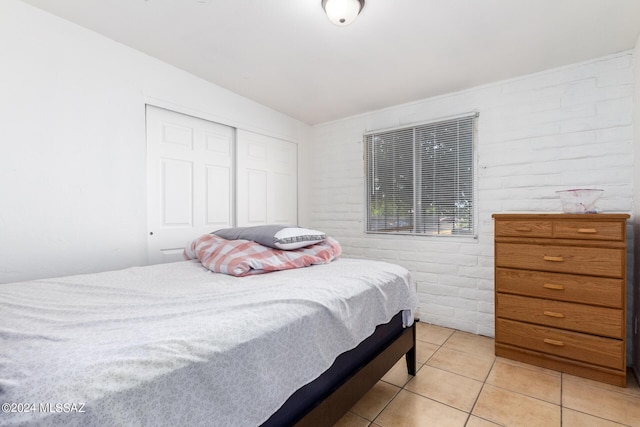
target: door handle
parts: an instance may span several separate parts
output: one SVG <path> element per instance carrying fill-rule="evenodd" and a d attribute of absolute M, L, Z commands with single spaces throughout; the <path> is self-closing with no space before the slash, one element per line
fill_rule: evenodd
<path fill-rule="evenodd" d="M 556 346 L 564 346 L 564 342 L 562 341 L 545 338 L 543 341 L 548 344 Z"/>
<path fill-rule="evenodd" d="M 548 256 L 546 255 L 542 258 L 546 261 L 557 262 L 563 262 L 564 260 L 562 256 Z"/>
<path fill-rule="evenodd" d="M 562 285 L 556 284 L 546 283 L 542 285 L 544 288 L 554 290 L 564 290 L 564 286 Z"/>

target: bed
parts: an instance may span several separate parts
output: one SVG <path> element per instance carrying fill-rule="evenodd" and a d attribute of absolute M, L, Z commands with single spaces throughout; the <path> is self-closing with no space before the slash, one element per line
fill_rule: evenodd
<path fill-rule="evenodd" d="M 332 425 L 405 354 L 409 373 L 415 374 L 415 331 L 413 312 L 417 300 L 407 271 L 399 266 L 382 262 L 340 258 L 328 264 L 239 278 L 210 272 L 195 260 L 92 274 L 0 285 L 0 401 L 3 405 L 0 425 L 200 425 L 233 426 Z"/>

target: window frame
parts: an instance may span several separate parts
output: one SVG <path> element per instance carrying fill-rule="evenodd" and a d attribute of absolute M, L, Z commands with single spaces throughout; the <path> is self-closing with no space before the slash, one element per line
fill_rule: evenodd
<path fill-rule="evenodd" d="M 478 135 L 477 131 L 479 112 L 473 111 L 462 114 L 445 117 L 388 128 L 365 131 L 363 135 L 363 157 L 364 181 L 364 233 L 369 235 L 397 237 L 398 236 L 420 236 L 429 238 L 462 239 L 478 240 L 478 214 L 477 181 L 478 172 L 477 157 L 477 139 Z M 448 121 L 471 119 L 471 132 L 472 137 L 471 146 L 472 182 L 472 205 L 470 214 L 472 219 L 472 229 L 470 234 L 449 234 L 428 232 L 415 232 L 415 222 L 418 193 L 415 189 L 416 178 L 414 175 L 413 203 L 412 210 L 414 214 L 413 227 L 412 231 L 390 230 L 370 230 L 371 209 L 369 169 L 370 163 L 369 145 L 367 140 L 370 136 L 398 131 L 413 131 L 413 151 L 411 155 L 413 171 L 417 170 L 415 151 L 415 136 L 417 128 L 441 124 Z"/>

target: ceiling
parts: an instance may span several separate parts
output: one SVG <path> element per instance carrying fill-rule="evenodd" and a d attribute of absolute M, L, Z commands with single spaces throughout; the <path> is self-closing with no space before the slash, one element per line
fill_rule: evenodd
<path fill-rule="evenodd" d="M 22 0 L 83 26 L 311 125 L 586 60 L 634 48 L 640 32 L 640 0 L 368 0 L 358 19 L 348 27 L 337 27 L 328 21 L 318 0 Z"/>

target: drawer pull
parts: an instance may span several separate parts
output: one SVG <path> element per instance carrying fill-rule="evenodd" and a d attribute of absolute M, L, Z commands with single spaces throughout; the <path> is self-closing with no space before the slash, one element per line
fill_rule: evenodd
<path fill-rule="evenodd" d="M 531 232 L 532 230 L 532 228 L 530 227 L 517 227 L 515 230 L 519 232 Z"/>
<path fill-rule="evenodd" d="M 564 342 L 557 340 L 556 340 L 545 338 L 543 341 L 548 344 L 550 344 L 556 346 L 564 346 Z"/>
<path fill-rule="evenodd" d="M 558 262 L 562 262 L 564 261 L 563 257 L 559 256 L 546 256 L 546 255 L 542 258 L 546 261 Z"/>
<path fill-rule="evenodd" d="M 565 317 L 564 314 L 556 312 L 548 311 L 543 311 L 544 315 L 551 317 L 559 318 L 563 318 Z"/>
<path fill-rule="evenodd" d="M 593 234 L 597 233 L 597 230 L 594 228 L 579 228 L 578 231 L 578 233 L 589 234 Z"/>
<path fill-rule="evenodd" d="M 546 283 L 542 285 L 544 288 L 554 290 L 564 290 L 564 285 Z"/>

